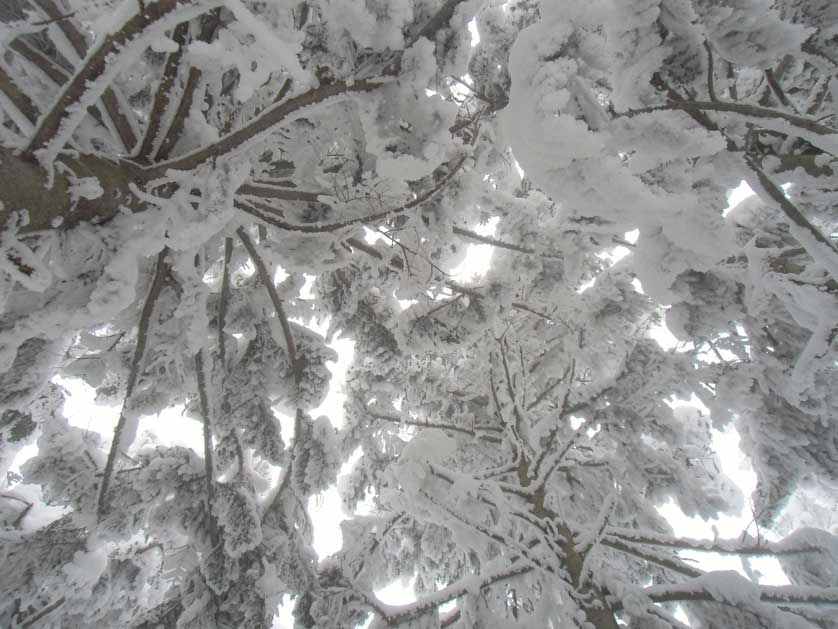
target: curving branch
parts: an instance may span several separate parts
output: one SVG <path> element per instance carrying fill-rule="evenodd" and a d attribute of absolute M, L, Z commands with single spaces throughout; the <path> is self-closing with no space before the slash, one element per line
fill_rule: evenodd
<path fill-rule="evenodd" d="M 127 420 L 126 409 L 133 393 L 139 374 L 148 340 L 148 333 L 155 304 L 161 293 L 166 277 L 169 273 L 168 254 L 168 248 L 164 248 L 157 256 L 154 274 L 150 288 L 142 309 L 138 329 L 136 345 L 130 368 L 121 412 L 115 428 L 111 445 L 103 472 L 99 492 L 97 504 L 97 515 L 101 518 L 107 511 L 109 496 L 109 488 L 114 472 L 118 452 L 127 446 L 123 443 L 123 433 Z"/>

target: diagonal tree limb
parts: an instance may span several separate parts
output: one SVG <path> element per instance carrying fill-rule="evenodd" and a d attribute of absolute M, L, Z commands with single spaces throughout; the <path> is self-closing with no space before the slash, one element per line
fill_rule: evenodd
<path fill-rule="evenodd" d="M 109 87 L 104 78 L 115 71 L 115 67 L 129 59 L 132 53 L 144 49 L 141 35 L 161 31 L 164 24 L 175 16 L 180 16 L 181 20 L 189 19 L 209 9 L 209 3 L 218 0 L 208 0 L 206 5 L 198 0 L 183 2 L 176 0 L 158 0 L 143 4 L 144 10 L 131 16 L 119 29 L 102 39 L 98 46 L 87 54 L 81 67 L 64 87 L 51 107 L 41 118 L 27 148 L 28 153 L 44 152 L 44 160 L 49 164 L 62 148 L 63 144 L 84 116 L 84 111 L 79 111 L 78 105 L 86 100 L 91 100 L 102 95 Z"/>
<path fill-rule="evenodd" d="M 282 200 L 287 201 L 295 201 L 316 202 L 321 195 L 326 193 L 311 192 L 280 186 L 274 186 L 267 184 L 251 184 L 245 183 L 238 188 L 237 193 L 242 195 L 266 199 Z"/>
<path fill-rule="evenodd" d="M 423 27 L 417 34 L 405 41 L 405 49 L 410 47 L 423 37 L 433 41 L 439 31 L 447 26 L 458 6 L 464 2 L 464 0 L 446 0 L 442 6 Z"/>
<path fill-rule="evenodd" d="M 155 93 L 149 115 L 149 121 L 136 156 L 139 161 L 148 161 L 154 153 L 156 145 L 162 142 L 163 124 L 167 106 L 171 98 L 173 88 L 177 77 L 184 51 L 184 47 L 189 28 L 189 22 L 181 22 L 174 30 L 171 38 L 178 46 L 177 50 L 167 55 L 162 75 Z"/>
<path fill-rule="evenodd" d="M 263 134 L 268 132 L 297 112 L 335 97 L 355 93 L 369 92 L 377 89 L 384 83 L 365 80 L 350 82 L 338 81 L 320 86 L 269 107 L 260 115 L 238 129 L 225 135 L 216 142 L 182 156 L 146 169 L 145 174 L 147 181 L 164 176 L 167 170 L 190 170 L 211 159 L 230 155 L 247 143 L 257 139 Z"/>
<path fill-rule="evenodd" d="M 127 422 L 126 409 L 136 385 L 148 340 L 148 333 L 155 304 L 161 293 L 169 268 L 167 261 L 168 249 L 164 248 L 157 256 L 154 274 L 150 288 L 142 309 L 138 329 L 136 345 L 130 368 L 122 409 L 114 431 L 114 435 L 103 472 L 97 503 L 97 514 L 100 518 L 107 512 L 109 496 L 109 489 L 115 466 L 118 452 L 127 446 L 122 443 L 123 431 Z"/>
<path fill-rule="evenodd" d="M 9 49 L 13 51 L 28 63 L 29 67 L 42 74 L 51 82 L 56 86 L 61 86 L 67 81 L 70 75 L 67 70 L 46 55 L 32 47 L 24 38 L 18 37 L 8 44 Z"/>
<path fill-rule="evenodd" d="M 302 382 L 302 370 L 303 366 L 298 359 L 296 347 L 288 319 L 271 275 L 249 236 L 243 227 L 239 227 L 236 232 L 249 254 L 253 262 L 260 280 L 265 286 L 267 290 L 284 335 L 289 360 L 296 389 L 295 394 L 299 394 L 300 386 Z M 274 497 L 269 503 L 265 513 L 273 512 L 280 504 L 283 496 L 290 484 L 293 467 L 296 461 L 296 453 L 299 445 L 298 441 L 302 433 L 302 427 L 304 419 L 304 413 L 302 408 L 298 406 L 295 411 L 294 424 L 294 440 L 289 461 L 282 479 Z"/>
<path fill-rule="evenodd" d="M 154 162 L 167 160 L 184 130 L 186 121 L 201 82 L 202 72 L 198 68 L 190 67 L 182 90 L 176 94 L 171 94 L 166 103 L 167 109 L 173 109 L 172 118 L 162 138 L 157 141 L 159 145 L 154 155 Z M 197 41 L 209 42 L 213 39 L 221 24 L 220 9 L 214 9 L 205 17 Z"/>
<path fill-rule="evenodd" d="M 822 234 L 820 230 L 808 220 L 804 214 L 789 199 L 781 188 L 760 168 L 752 157 L 746 156 L 744 160 L 746 164 L 756 176 L 756 186 L 752 186 L 758 194 L 762 191 L 761 197 L 772 202 L 780 209 L 792 225 L 794 236 L 814 260 L 823 266 L 834 279 L 838 280 L 838 249 L 832 241 Z"/>
<path fill-rule="evenodd" d="M 743 543 L 736 540 L 701 540 L 670 536 L 649 531 L 644 531 L 615 527 L 607 527 L 605 533 L 606 537 L 618 539 L 635 544 L 657 546 L 681 550 L 709 552 L 723 554 L 733 554 L 743 556 L 776 556 L 823 552 L 823 548 L 815 545 L 803 544 L 795 546 L 770 543 L 764 544 Z"/>
<path fill-rule="evenodd" d="M 137 138 L 131 123 L 113 88 L 109 87 L 102 93 L 102 101 L 105 111 L 113 126 L 123 146 L 127 152 L 131 152 L 137 142 Z M 45 13 L 51 22 L 56 23 L 75 51 L 79 58 L 84 59 L 88 51 L 87 41 L 72 19 L 72 15 L 63 14 L 52 0 L 30 0 Z"/>
<path fill-rule="evenodd" d="M 273 226 L 288 231 L 295 231 L 303 233 L 328 233 L 356 225 L 379 221 L 404 212 L 426 202 L 446 187 L 467 161 L 468 154 L 447 163 L 451 166 L 449 172 L 429 190 L 421 194 L 414 199 L 400 206 L 365 216 L 334 223 L 293 224 L 273 217 L 270 213 L 272 209 L 266 208 L 261 204 L 255 204 L 251 203 L 249 208 L 237 203 L 237 208 L 260 219 Z"/>
<path fill-rule="evenodd" d="M 823 588 L 814 586 L 777 586 L 759 585 L 753 584 L 759 591 L 759 600 L 764 603 L 769 603 L 783 605 L 817 605 L 834 606 L 838 605 L 838 587 Z M 699 579 L 679 584 L 661 585 L 647 587 L 643 591 L 653 602 L 674 602 L 678 601 L 695 602 L 712 602 L 729 605 L 740 606 L 737 604 L 716 598 L 712 592 L 706 590 Z M 619 601 L 614 604 L 615 610 L 621 610 L 622 606 Z"/>
<path fill-rule="evenodd" d="M 713 112 L 738 114 L 752 118 L 771 119 L 782 120 L 802 130 L 821 136 L 831 136 L 836 134 L 836 130 L 807 117 L 789 113 L 779 110 L 738 102 L 682 100 L 670 97 L 669 103 L 663 105 L 631 110 L 620 115 L 631 117 L 638 114 L 665 111 L 677 110 L 692 113 L 699 113 Z"/>
<path fill-rule="evenodd" d="M 500 240 L 493 237 L 480 235 L 473 231 L 455 226 L 452 229 L 454 234 L 485 244 L 495 247 L 509 250 L 524 254 L 537 255 L 546 258 L 563 259 L 563 255 L 542 252 L 529 248 Z"/>
<path fill-rule="evenodd" d="M 230 264 L 232 256 L 233 244 L 232 238 L 226 236 L 224 246 L 223 272 L 218 315 L 218 344 L 221 364 L 223 369 L 225 364 L 226 356 L 226 339 L 224 330 L 226 323 L 227 306 L 229 301 L 230 291 Z"/>
<path fill-rule="evenodd" d="M 706 574 L 701 570 L 693 567 L 674 557 L 669 557 L 665 555 L 619 539 L 611 537 L 605 537 L 598 542 L 602 545 L 678 573 L 691 578 L 696 578 Z"/>
<path fill-rule="evenodd" d="M 0 63 L 0 106 L 16 125 L 22 134 L 27 134 L 31 132 L 38 117 L 38 109 L 30 97 L 16 85 L 10 74 L 6 71 L 5 64 Z"/>
<path fill-rule="evenodd" d="M 259 278 L 265 286 L 282 329 L 293 377 L 297 386 L 302 382 L 302 366 L 298 360 L 296 348 L 288 318 L 281 300 L 275 286 L 274 281 L 264 261 L 258 253 L 244 227 L 239 227 L 236 232 L 248 252 L 257 272 Z"/>
<path fill-rule="evenodd" d="M 210 536 L 214 547 L 218 542 L 218 534 L 212 510 L 214 499 L 214 476 L 212 435 L 209 403 L 207 394 L 206 379 L 204 364 L 204 350 L 199 350 L 194 357 L 201 414 L 203 427 L 203 440 L 205 475 L 205 485 L 208 522 L 210 523 Z"/>

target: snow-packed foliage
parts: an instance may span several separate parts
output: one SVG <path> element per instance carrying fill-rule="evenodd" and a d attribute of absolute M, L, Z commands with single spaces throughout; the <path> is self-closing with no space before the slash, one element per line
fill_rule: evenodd
<path fill-rule="evenodd" d="M 0 3 L 0 424 L 1 625 L 5 627 L 272 627 L 280 604 L 292 605 L 295 628 L 476 627 L 838 627 L 838 518 L 838 261 L 838 8 L 823 0 L 6 0 Z M 754 519 L 738 539 L 680 537 L 659 510 L 666 503 L 704 521 L 748 509 Z M 335 486 L 344 508 L 341 550 L 318 558 L 308 501 Z M 712 445 L 719 430 L 736 430 L 757 477 L 756 491 L 746 497 Z M 743 572 L 699 569 L 684 552 L 739 556 Z M 414 603 L 387 605 L 375 592 L 395 579 L 413 582 Z M 344 383 L 331 377 L 337 338 L 350 339 L 355 352 Z M 775 557 L 789 585 L 770 585 L 749 563 L 754 556 Z M 492 248 L 491 263 L 474 278 L 466 273 L 472 244 Z M 96 400 L 79 413 L 67 411 L 68 390 L 83 388 Z M 757 194 L 728 209 L 727 195 L 744 180 Z M 104 433 L 89 426 L 103 406 L 115 417 Z M 180 422 L 166 431 L 192 436 L 173 440 L 157 436 L 155 422 Z M 668 350 L 656 341 L 664 325 L 679 341 Z M 338 387 L 346 398 L 342 408 L 324 403 Z"/>

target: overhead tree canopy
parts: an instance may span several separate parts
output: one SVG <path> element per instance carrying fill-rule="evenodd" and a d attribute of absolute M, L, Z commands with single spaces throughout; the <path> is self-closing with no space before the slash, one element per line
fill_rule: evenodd
<path fill-rule="evenodd" d="M 838 126 L 838 4 L 824 0 L 301 0 L 3 0 L 0 9 L 0 459 L 5 478 L 0 495 L 0 625 L 12 627 L 270 627 L 282 601 L 292 604 L 295 627 L 633 627 L 838 627 L 838 474 Z M 734 540 L 677 537 L 658 508 L 669 501 L 704 520 L 749 508 L 754 524 Z M 337 483 L 345 514 L 342 549 L 328 558 L 316 557 L 309 501 Z M 101 435 L 64 411 L 68 383 L 79 380 L 119 411 L 111 433 Z M 749 497 L 722 470 L 712 434 L 734 428 L 758 478 Z M 156 437 L 154 416 L 176 407 L 202 436 L 186 447 Z M 680 555 L 686 550 L 740 556 L 746 573 L 701 570 Z M 414 578 L 415 604 L 385 605 L 374 592 L 396 578 Z M 763 584 L 748 562 L 754 556 L 777 557 L 790 585 Z M 477 243 L 492 247 L 491 265 L 476 278 L 455 271 Z M 338 336 L 355 345 L 345 383 L 331 377 Z M 728 211 L 727 195 L 744 180 L 757 194 Z M 346 405 L 320 413 L 330 388 L 343 387 Z M 680 343 L 668 350 L 653 339 L 664 323 Z"/>

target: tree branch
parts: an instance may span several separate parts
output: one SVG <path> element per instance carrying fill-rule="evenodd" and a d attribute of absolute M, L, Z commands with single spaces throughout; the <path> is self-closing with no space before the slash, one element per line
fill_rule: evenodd
<path fill-rule="evenodd" d="M 218 543 L 215 521 L 212 510 L 214 498 L 214 480 L 213 451 L 211 427 L 210 412 L 206 386 L 204 367 L 204 355 L 203 350 L 199 350 L 194 357 L 200 406 L 203 428 L 203 438 L 207 515 L 210 526 L 210 534 L 213 547 Z"/>
<path fill-rule="evenodd" d="M 766 197 L 775 203 L 785 215 L 796 229 L 793 234 L 813 259 L 824 267 L 834 279 L 838 280 L 838 249 L 833 242 L 822 234 L 787 197 L 784 192 L 757 164 L 753 158 L 746 156 L 745 163 L 756 174 L 758 185 L 754 186 L 757 192 L 763 190 L 762 198 Z"/>
<path fill-rule="evenodd" d="M 226 324 L 226 316 L 230 293 L 230 264 L 232 256 L 233 245 L 232 238 L 226 236 L 224 246 L 223 272 L 218 315 L 218 344 L 221 364 L 223 369 L 225 364 L 226 354 L 226 345 L 224 328 Z"/>
<path fill-rule="evenodd" d="M 165 279 L 169 271 L 169 266 L 166 260 L 169 250 L 165 248 L 158 254 L 152 282 L 141 312 L 135 349 L 129 373 L 121 412 L 115 428 L 113 438 L 104 469 L 97 502 L 97 514 L 101 518 L 107 511 L 109 497 L 108 493 L 116 462 L 117 453 L 121 450 L 126 448 L 127 444 L 122 443 L 123 437 L 123 431 L 127 422 L 126 409 L 136 384 L 148 339 L 148 333 L 154 306 L 161 293 Z"/>
<path fill-rule="evenodd" d="M 630 543 L 665 547 L 683 550 L 698 551 L 751 556 L 776 556 L 818 552 L 823 552 L 823 548 L 814 545 L 804 544 L 793 546 L 785 546 L 781 544 L 744 544 L 734 540 L 699 540 L 669 536 L 647 531 L 614 527 L 608 527 L 605 532 L 605 537 L 619 539 Z"/>
<path fill-rule="evenodd" d="M 621 115 L 630 116 L 658 111 L 678 110 L 689 112 L 709 112 L 732 113 L 754 118 L 783 120 L 800 129 L 821 136 L 831 136 L 837 134 L 834 129 L 809 118 L 777 110 L 744 103 L 720 101 L 716 102 L 670 99 L 666 105 L 631 110 Z"/>
<path fill-rule="evenodd" d="M 452 230 L 454 234 L 473 240 L 499 248 L 515 251 L 519 253 L 526 254 L 537 255 L 546 258 L 559 259 L 563 259 L 563 255 L 536 251 L 537 250 L 506 242 L 492 237 L 477 234 L 476 232 L 459 227 L 454 226 Z"/>
<path fill-rule="evenodd" d="M 124 108 L 120 104 L 114 89 L 107 87 L 102 94 L 102 101 L 105 111 L 113 126 L 126 152 L 131 152 L 136 144 L 137 140 L 134 130 Z M 71 18 L 73 14 L 67 15 L 63 14 L 52 0 L 32 0 L 47 16 L 51 22 L 57 23 L 58 27 L 68 40 L 78 56 L 83 60 L 88 52 L 87 41 Z"/>
<path fill-rule="evenodd" d="M 121 63 L 126 63 L 132 58 L 132 53 L 143 48 L 141 33 L 158 29 L 174 14 L 182 13 L 182 19 L 187 19 L 207 9 L 194 3 L 177 0 L 159 0 L 143 4 L 144 9 L 130 18 L 115 32 L 103 38 L 98 47 L 86 56 L 83 65 L 64 87 L 49 110 L 40 120 L 27 148 L 30 154 L 43 151 L 46 162 L 51 162 L 62 148 L 64 143 L 86 113 L 78 105 L 104 94 L 108 87 L 106 77 L 112 74 Z M 58 25 L 70 24 L 65 20 Z"/>
<path fill-rule="evenodd" d="M 270 214 L 272 208 L 263 209 L 263 205 L 257 202 L 248 201 L 249 208 L 240 203 L 236 204 L 237 209 L 256 217 L 268 224 L 283 230 L 305 233 L 325 233 L 337 231 L 351 226 L 379 221 L 404 212 L 422 204 L 434 196 L 450 182 L 464 164 L 468 156 L 463 156 L 456 160 L 448 173 L 434 187 L 401 206 L 373 214 L 335 223 L 325 223 L 293 224 L 276 218 Z"/>
<path fill-rule="evenodd" d="M 366 413 L 371 417 L 377 420 L 390 422 L 397 424 L 402 424 L 424 428 L 435 428 L 457 432 L 496 443 L 501 443 L 502 439 L 494 435 L 478 433 L 478 429 L 469 429 L 460 425 L 446 423 L 426 422 L 403 418 L 402 416 L 398 416 L 379 413 L 374 411 L 367 406 L 360 400 L 358 400 L 362 405 Z M 483 427 L 482 430 L 486 430 L 492 432 L 500 432 L 498 429 L 490 427 Z"/>
<path fill-rule="evenodd" d="M 6 71 L 5 64 L 0 63 L 0 105 L 18 128 L 22 135 L 30 134 L 38 118 L 38 109 L 30 97 L 16 85 L 10 74 Z"/>
<path fill-rule="evenodd" d="M 155 151 L 155 144 L 163 144 L 162 127 L 168 103 L 172 101 L 172 93 L 185 48 L 186 38 L 189 28 L 189 22 L 181 22 L 174 30 L 171 38 L 178 46 L 177 50 L 167 55 L 162 75 L 159 82 L 149 114 L 149 119 L 140 148 L 136 156 L 139 161 L 146 161 L 151 158 Z"/>
<path fill-rule="evenodd" d="M 302 377 L 302 366 L 298 360 L 296 348 L 289 322 L 272 277 L 244 227 L 239 227 L 236 232 L 249 254 L 256 268 L 260 281 L 265 285 L 283 332 L 287 351 L 295 384 L 299 387 Z"/>
<path fill-rule="evenodd" d="M 214 143 L 175 159 L 155 165 L 145 170 L 146 181 L 164 176 L 167 170 L 190 170 L 211 159 L 230 155 L 247 143 L 258 139 L 261 134 L 268 132 L 294 114 L 308 107 L 319 104 L 331 98 L 348 94 L 369 92 L 379 88 L 384 83 L 368 80 L 361 80 L 352 82 L 338 81 L 326 84 L 269 107 L 261 114 L 242 127 L 224 136 Z M 170 2 L 176 0 L 160 0 Z"/>
<path fill-rule="evenodd" d="M 811 586 L 770 586 L 753 584 L 759 591 L 759 600 L 764 603 L 788 605 L 826 605 L 833 606 L 838 605 L 838 588 L 834 587 L 823 588 Z M 719 600 L 714 593 L 707 591 L 700 581 L 705 578 L 713 578 L 711 573 L 697 579 L 679 584 L 652 586 L 644 589 L 643 593 L 655 602 L 673 602 L 680 601 L 703 602 L 713 602 L 740 607 L 738 603 L 726 600 Z M 622 608 L 618 601 L 615 605 L 615 611 Z"/>
<path fill-rule="evenodd" d="M 182 91 L 178 94 L 170 94 L 166 104 L 167 108 L 173 107 L 176 98 L 178 102 L 164 136 L 158 140 L 159 144 L 153 160 L 159 162 L 168 159 L 177 142 L 182 135 L 185 123 L 191 109 L 195 94 L 201 80 L 202 72 L 198 68 L 190 67 Z M 220 10 L 215 8 L 206 16 L 197 39 L 203 42 L 210 42 L 214 37 L 221 23 Z"/>

